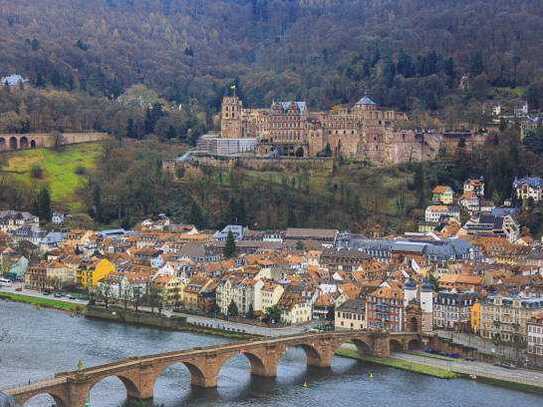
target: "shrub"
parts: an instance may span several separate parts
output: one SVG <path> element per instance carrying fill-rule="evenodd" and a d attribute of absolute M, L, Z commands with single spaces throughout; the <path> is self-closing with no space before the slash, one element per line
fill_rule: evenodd
<path fill-rule="evenodd" d="M 32 178 L 41 179 L 43 178 L 43 170 L 41 166 L 37 164 L 34 164 L 31 168 L 31 174 Z"/>

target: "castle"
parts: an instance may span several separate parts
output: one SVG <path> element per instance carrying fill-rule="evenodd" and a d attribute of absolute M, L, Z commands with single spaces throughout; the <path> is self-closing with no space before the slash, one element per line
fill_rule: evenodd
<path fill-rule="evenodd" d="M 412 161 L 421 161 L 435 158 L 440 148 L 454 150 L 460 144 L 464 144 L 469 148 L 478 143 L 484 142 L 485 136 L 468 131 L 454 132 L 419 131 L 408 128 L 406 114 L 378 106 L 371 98 L 365 96 L 351 107 L 337 107 L 329 111 L 310 111 L 305 102 L 292 101 L 280 102 L 273 102 L 269 109 L 259 109 L 245 108 L 241 100 L 235 96 L 226 96 L 223 100 L 221 112 L 221 135 L 218 140 L 230 145 L 246 145 L 255 145 L 256 155 L 267 157 L 315 157 L 329 155 L 359 161 L 367 161 L 382 165 L 395 164 Z"/>
<path fill-rule="evenodd" d="M 365 96 L 350 108 L 341 107 L 325 112 L 310 112 L 305 102 L 294 101 L 274 102 L 269 109 L 244 108 L 241 100 L 235 96 L 228 96 L 223 99 L 221 114 L 221 139 L 253 139 L 257 142 L 256 153 L 261 156 L 314 157 L 329 154 L 339 157 L 361 161 L 365 160 L 382 164 L 391 164 L 409 161 L 418 161 L 433 158 L 437 153 L 441 141 L 430 135 L 406 129 L 407 117 L 405 113 L 385 109 L 379 106 L 370 98 Z"/>

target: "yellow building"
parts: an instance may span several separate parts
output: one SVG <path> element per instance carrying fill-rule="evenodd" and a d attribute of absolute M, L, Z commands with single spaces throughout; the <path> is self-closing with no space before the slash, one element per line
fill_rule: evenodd
<path fill-rule="evenodd" d="M 116 271 L 116 267 L 113 263 L 106 259 L 101 259 L 96 265 L 94 269 L 85 270 L 79 273 L 79 280 L 82 287 L 86 288 L 89 286 L 92 288 L 96 288 L 99 282 L 105 279 L 112 273 Z"/>
<path fill-rule="evenodd" d="M 473 304 L 470 310 L 470 323 L 471 329 L 473 333 L 479 333 L 480 331 L 481 317 L 481 305 L 478 301 L 477 303 Z"/>

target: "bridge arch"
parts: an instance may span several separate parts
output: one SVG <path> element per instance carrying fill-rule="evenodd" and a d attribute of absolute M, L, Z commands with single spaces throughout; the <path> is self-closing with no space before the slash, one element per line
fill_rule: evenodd
<path fill-rule="evenodd" d="M 30 144 L 30 148 L 32 148 L 33 149 L 37 147 L 37 144 L 35 140 L 31 140 Z"/>
<path fill-rule="evenodd" d="M 94 378 L 94 379 L 88 386 L 86 393 L 87 397 L 92 398 L 92 393 L 96 386 L 107 385 L 114 387 L 118 387 L 117 385 L 121 383 L 123 385 L 119 387 L 124 387 L 125 395 L 125 399 L 133 399 L 140 400 L 148 398 L 148 396 L 144 394 L 137 385 L 131 378 L 126 375 L 116 374 L 111 374 Z M 115 395 L 115 392 L 108 391 L 108 397 Z"/>
<path fill-rule="evenodd" d="M 53 392 L 49 392 L 45 391 L 45 392 L 38 393 L 24 400 L 17 400 L 21 406 L 26 406 L 33 401 L 38 401 L 42 404 L 50 405 L 52 399 L 54 403 L 55 407 L 69 407 L 68 405 L 61 396 Z"/>
<path fill-rule="evenodd" d="M 389 342 L 390 352 L 395 353 L 402 352 L 404 351 L 404 347 L 403 343 L 399 340 L 394 339 L 390 339 Z"/>
<path fill-rule="evenodd" d="M 423 349 L 423 343 L 417 338 L 412 338 L 407 344 L 407 349 L 410 351 L 420 350 Z"/>
<path fill-rule="evenodd" d="M 327 356 L 324 352 L 313 345 L 308 343 L 300 343 L 289 347 L 294 348 L 301 348 L 304 352 L 306 356 L 308 366 L 319 367 L 329 367 L 329 362 Z M 287 348 L 284 352 L 286 353 Z"/>
<path fill-rule="evenodd" d="M 1 137 L 0 138 L 0 151 L 2 151 L 6 149 L 7 148 L 6 143 L 6 142 L 5 138 Z"/>
<path fill-rule="evenodd" d="M 166 375 L 168 370 L 173 369 L 180 365 L 185 366 L 190 375 L 190 381 L 191 385 L 201 387 L 213 387 L 216 383 L 216 373 L 213 365 L 206 365 L 205 362 L 201 364 L 193 361 L 179 360 L 175 360 L 160 366 L 156 370 L 154 376 L 150 382 L 151 390 L 155 387 L 157 380 L 162 376 Z"/>
<path fill-rule="evenodd" d="M 24 149 L 29 148 L 29 141 L 27 137 L 26 136 L 22 136 L 19 140 L 19 148 Z"/>
<path fill-rule="evenodd" d="M 267 372 L 268 372 L 270 366 L 267 365 L 260 356 L 253 352 L 248 351 L 240 352 L 240 354 L 245 356 L 248 360 L 250 365 L 251 370 L 251 374 L 259 376 L 268 376 Z"/>
<path fill-rule="evenodd" d="M 346 338 L 348 339 L 338 341 L 335 347 L 334 352 L 343 347 L 354 347 L 359 356 L 370 355 L 373 353 L 372 346 L 368 344 L 366 340 L 359 338 Z"/>
<path fill-rule="evenodd" d="M 18 142 L 16 137 L 14 136 L 13 136 L 9 138 L 9 148 L 10 150 L 14 150 L 18 149 Z"/>

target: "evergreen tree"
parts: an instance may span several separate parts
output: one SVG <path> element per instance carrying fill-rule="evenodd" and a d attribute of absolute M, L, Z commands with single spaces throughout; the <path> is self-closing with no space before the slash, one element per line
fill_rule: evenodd
<path fill-rule="evenodd" d="M 189 215 L 188 216 L 188 222 L 194 225 L 199 228 L 203 227 L 204 225 L 204 219 L 201 208 L 200 207 L 195 201 L 193 201 L 191 206 Z"/>
<path fill-rule="evenodd" d="M 136 137 L 137 135 L 137 131 L 133 118 L 128 118 L 127 123 L 127 137 Z"/>
<path fill-rule="evenodd" d="M 253 308 L 252 304 L 250 304 L 246 316 L 247 319 L 254 319 L 255 317 L 254 309 Z"/>
<path fill-rule="evenodd" d="M 330 144 L 331 143 L 327 143 L 322 153 L 322 156 L 325 157 L 331 157 L 333 153 Z"/>
<path fill-rule="evenodd" d="M 417 200 L 417 207 L 422 208 L 426 205 L 426 191 L 424 165 L 421 163 L 417 165 L 416 170 L 414 176 L 414 182 Z"/>
<path fill-rule="evenodd" d="M 49 191 L 47 187 L 42 187 L 39 193 L 37 203 L 37 213 L 41 221 L 46 222 L 50 222 L 52 215 L 51 204 L 51 200 Z"/>
<path fill-rule="evenodd" d="M 236 244 L 235 239 L 233 233 L 229 231 L 227 236 L 226 243 L 224 249 L 224 253 L 223 253 L 225 258 L 228 259 L 235 257 L 236 253 Z"/>
<path fill-rule="evenodd" d="M 239 315 L 239 311 L 237 306 L 233 300 L 232 300 L 228 307 L 227 311 L 227 315 L 235 317 Z"/>

